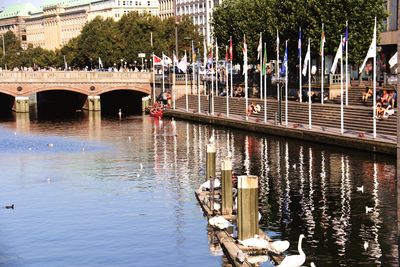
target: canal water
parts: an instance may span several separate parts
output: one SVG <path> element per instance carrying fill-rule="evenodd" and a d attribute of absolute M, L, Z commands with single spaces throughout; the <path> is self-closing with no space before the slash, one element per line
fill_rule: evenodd
<path fill-rule="evenodd" d="M 259 226 L 274 239 L 289 240 L 291 244 L 287 254 L 297 254 L 297 239 L 302 232 L 306 237 L 301 245 L 307 257 L 306 266 L 312 261 L 318 266 L 398 266 L 396 239 L 396 221 L 395 158 L 387 156 L 269 136 L 168 119 L 159 120 L 143 115 L 123 117 L 100 117 L 100 114 L 79 114 L 75 117 L 40 120 L 20 114 L 0 120 L 0 206 L 15 204 L 15 210 L 0 208 L 0 266 L 226 266 L 221 250 L 210 243 L 206 220 L 196 202 L 194 192 L 205 179 L 205 146 L 212 134 L 216 138 L 218 163 L 231 150 L 235 175 L 252 174 L 260 177 L 260 210 L 262 217 Z M 366 207 L 371 207 L 372 211 L 366 214 Z M 273 266 L 269 261 L 261 266 Z M 362 185 L 364 192 L 357 190 Z"/>

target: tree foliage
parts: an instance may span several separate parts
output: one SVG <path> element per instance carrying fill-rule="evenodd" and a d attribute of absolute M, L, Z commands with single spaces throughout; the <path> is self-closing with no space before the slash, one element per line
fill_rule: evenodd
<path fill-rule="evenodd" d="M 290 58 L 296 58 L 299 27 L 303 30 L 303 51 L 307 40 L 311 38 L 311 51 L 317 56 L 321 39 L 322 23 L 324 23 L 324 30 L 326 38 L 325 54 L 334 54 L 340 41 L 340 35 L 344 34 L 346 20 L 348 20 L 349 28 L 349 61 L 359 64 L 364 58 L 371 42 L 375 15 L 378 22 L 378 29 L 382 27 L 382 22 L 387 16 L 383 0 L 225 0 L 214 12 L 212 23 L 214 27 L 215 36 L 219 39 L 228 40 L 231 35 L 235 44 L 235 51 L 240 57 L 236 57 L 237 62 L 241 61 L 241 51 L 243 37 L 245 33 L 248 44 L 250 61 L 256 62 L 257 53 L 256 49 L 259 38 L 259 33 L 263 32 L 263 39 L 267 43 L 269 58 L 275 58 L 276 40 L 276 31 L 279 30 L 281 45 L 281 49 L 283 53 L 283 41 L 288 40 Z"/>
<path fill-rule="evenodd" d="M 188 17 L 184 17 L 180 22 L 176 24 L 174 19 L 161 20 L 160 18 L 146 14 L 139 14 L 136 12 L 132 12 L 125 15 L 117 22 L 110 18 L 105 19 L 98 17 L 85 25 L 82 30 L 80 35 L 72 39 L 63 47 L 54 51 L 43 49 L 39 47 L 33 47 L 30 43 L 26 50 L 22 50 L 20 42 L 16 36 L 10 31 L 5 34 L 4 37 L 6 52 L 4 57 L 2 49 L 0 49 L 0 65 L 10 68 L 19 67 L 49 67 L 64 68 L 64 55 L 69 67 L 73 68 L 98 67 L 98 59 L 101 58 L 104 67 L 120 66 L 122 62 L 132 65 L 135 61 L 139 62 L 138 53 L 146 53 L 147 58 L 150 59 L 153 52 L 161 57 L 162 51 L 170 57 L 175 49 L 175 27 L 177 27 L 178 36 L 179 56 L 183 56 L 184 51 L 190 50 L 192 40 L 196 43 L 200 43 L 201 37 L 192 22 Z M 153 46 L 151 46 L 151 32 L 153 37 Z"/>

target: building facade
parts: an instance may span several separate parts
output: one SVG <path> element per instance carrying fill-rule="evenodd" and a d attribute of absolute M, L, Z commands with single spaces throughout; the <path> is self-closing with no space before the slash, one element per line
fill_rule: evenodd
<path fill-rule="evenodd" d="M 25 19 L 26 23 L 27 42 L 40 47 L 51 50 L 59 48 L 68 43 L 73 38 L 79 35 L 84 25 L 98 16 L 105 18 L 112 18 L 117 21 L 125 14 L 132 12 L 138 12 L 140 15 L 146 12 L 153 15 L 158 16 L 159 12 L 159 5 L 158 0 L 48 0 L 44 2 L 41 10 L 31 14 L 31 16 Z"/>
<path fill-rule="evenodd" d="M 161 19 L 165 19 L 176 16 L 176 1 L 178 0 L 159 0 L 159 15 Z"/>
<path fill-rule="evenodd" d="M 0 35 L 2 35 L 8 31 L 12 31 L 21 42 L 21 46 L 26 49 L 27 45 L 27 40 L 25 20 L 27 18 L 29 18 L 32 13 L 38 11 L 30 2 L 25 4 L 17 4 L 6 7 L 0 14 Z"/>
<path fill-rule="evenodd" d="M 394 68 L 391 69 L 388 63 L 389 59 L 397 52 L 397 45 L 400 40 L 399 19 L 399 15 L 400 9 L 399 0 L 386 0 L 385 2 L 389 16 L 387 18 L 384 22 L 384 26 L 383 31 L 380 35 L 379 41 L 380 51 L 380 57 L 378 57 L 381 63 L 380 65 L 382 71 L 388 73 L 394 73 Z"/>
<path fill-rule="evenodd" d="M 189 16 L 192 20 L 194 25 L 198 27 L 200 33 L 205 36 L 208 44 L 212 44 L 212 34 L 213 36 L 211 22 L 214 7 L 220 4 L 223 0 L 176 0 L 176 15 L 178 18 L 184 16 Z"/>

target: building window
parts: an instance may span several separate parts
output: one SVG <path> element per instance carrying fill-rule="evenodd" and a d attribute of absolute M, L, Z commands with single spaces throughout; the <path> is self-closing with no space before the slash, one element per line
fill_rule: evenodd
<path fill-rule="evenodd" d="M 123 1 L 123 6 L 125 6 L 125 1 Z"/>
<path fill-rule="evenodd" d="M 151 7 L 151 2 L 149 1 L 147 1 L 149 7 L 150 5 Z"/>

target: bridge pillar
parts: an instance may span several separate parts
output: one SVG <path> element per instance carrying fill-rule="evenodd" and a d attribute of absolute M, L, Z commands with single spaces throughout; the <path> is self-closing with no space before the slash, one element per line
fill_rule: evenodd
<path fill-rule="evenodd" d="M 29 98 L 27 97 L 17 96 L 14 103 L 13 110 L 14 111 L 18 113 L 28 113 L 29 111 Z"/>
<path fill-rule="evenodd" d="M 87 100 L 84 106 L 84 109 L 87 109 L 89 111 L 100 111 L 101 109 L 101 107 L 100 96 L 88 96 Z"/>

